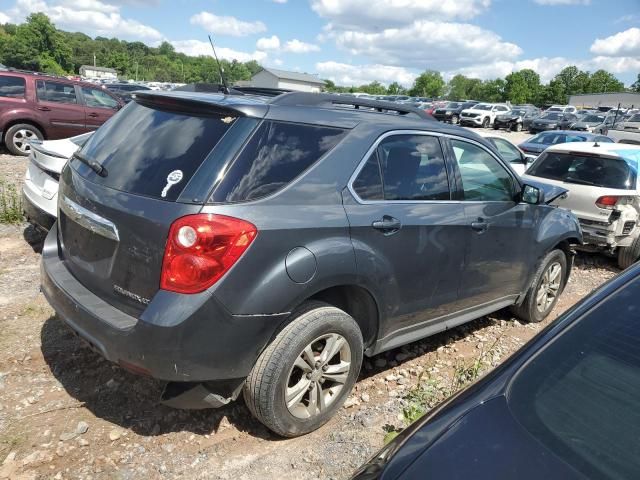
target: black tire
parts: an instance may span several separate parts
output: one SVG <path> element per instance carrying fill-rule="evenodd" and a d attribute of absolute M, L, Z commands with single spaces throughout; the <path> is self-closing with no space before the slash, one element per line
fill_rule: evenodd
<path fill-rule="evenodd" d="M 523 129 L 523 127 L 521 123 L 516 123 L 514 128 L 516 132 L 521 132 Z"/>
<path fill-rule="evenodd" d="M 459 123 L 459 119 L 458 115 L 453 115 L 451 118 L 451 123 L 454 125 L 458 125 Z"/>
<path fill-rule="evenodd" d="M 321 302 L 309 302 L 292 314 L 293 320 L 280 332 L 259 357 L 245 383 L 243 392 L 246 404 L 253 415 L 268 428 L 278 435 L 285 437 L 294 437 L 303 435 L 317 429 L 329 420 L 343 404 L 356 382 L 362 362 L 363 352 L 363 341 L 361 332 L 355 320 L 342 310 Z M 350 351 L 350 365 L 346 379 L 334 398 L 329 398 L 329 403 L 323 411 L 318 410 L 307 418 L 301 418 L 293 413 L 286 404 L 286 390 L 308 381 L 310 389 L 314 383 L 321 393 L 325 380 L 306 380 L 312 375 L 322 375 L 322 366 L 318 367 L 321 359 L 322 350 L 314 353 L 315 370 L 303 378 L 304 372 L 293 364 L 306 356 L 302 355 L 305 348 L 324 335 L 338 335 L 344 339 Z M 305 392 L 296 404 L 304 412 L 304 401 L 309 409 L 312 391 L 304 387 L 298 391 Z M 289 384 L 296 374 L 298 376 L 292 387 Z M 327 386 L 335 385 L 330 380 Z"/>
<path fill-rule="evenodd" d="M 493 128 L 494 130 L 498 130 L 499 129 L 499 125 L 494 121 Z"/>
<path fill-rule="evenodd" d="M 618 266 L 623 270 L 628 268 L 640 259 L 640 236 L 637 236 L 629 247 L 618 247 Z"/>
<path fill-rule="evenodd" d="M 482 128 L 488 128 L 490 123 L 490 119 L 487 117 L 485 117 L 482 122 Z"/>
<path fill-rule="evenodd" d="M 566 254 L 561 250 L 557 249 L 548 253 L 541 261 L 525 298 L 521 305 L 514 305 L 511 310 L 515 315 L 526 322 L 535 323 L 541 322 L 553 309 L 566 284 L 567 278 L 567 267 L 568 263 Z M 562 268 L 559 274 L 559 284 L 552 301 L 541 310 L 538 304 L 537 297 L 545 278 L 545 273 L 557 264 Z"/>
<path fill-rule="evenodd" d="M 30 152 L 30 148 L 26 142 L 30 139 L 36 139 L 43 140 L 43 135 L 39 129 L 33 125 L 23 123 L 11 126 L 6 132 L 4 137 L 4 141 L 7 148 L 12 154 L 22 156 L 28 156 Z"/>

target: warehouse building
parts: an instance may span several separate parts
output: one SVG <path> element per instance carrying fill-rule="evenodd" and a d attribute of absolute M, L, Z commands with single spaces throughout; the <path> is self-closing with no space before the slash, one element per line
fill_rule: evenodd
<path fill-rule="evenodd" d="M 640 93 L 624 92 L 618 93 L 583 94 L 571 95 L 569 98 L 569 104 L 581 108 L 613 107 L 617 107 L 619 103 L 622 108 L 629 108 L 633 107 L 640 108 Z"/>
<path fill-rule="evenodd" d="M 79 70 L 79 72 L 82 77 L 100 79 L 106 79 L 117 80 L 117 74 L 116 70 L 112 68 L 91 66 L 92 65 L 82 65 Z"/>
<path fill-rule="evenodd" d="M 317 76 L 305 73 L 293 72 L 270 68 L 264 68 L 252 77 L 250 83 L 252 87 L 267 88 L 274 88 L 292 90 L 306 92 L 320 92 L 325 85 L 324 81 L 320 80 Z"/>

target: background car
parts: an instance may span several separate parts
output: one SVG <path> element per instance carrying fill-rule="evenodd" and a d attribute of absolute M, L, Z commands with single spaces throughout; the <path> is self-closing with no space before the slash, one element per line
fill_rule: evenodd
<path fill-rule="evenodd" d="M 521 150 L 528 154 L 536 156 L 540 154 L 550 146 L 563 143 L 582 142 L 591 142 L 610 143 L 614 142 L 611 138 L 601 135 L 594 134 L 586 132 L 562 131 L 548 131 L 540 133 L 518 145 Z"/>
<path fill-rule="evenodd" d="M 503 159 L 509 162 L 514 171 L 520 175 L 524 173 L 528 165 L 535 160 L 536 156 L 525 153 L 517 146 L 506 138 L 491 133 L 480 131 L 479 134 L 480 135 L 494 145 L 499 152 Z"/>
<path fill-rule="evenodd" d="M 606 118 L 606 114 L 598 113 L 590 113 L 582 116 L 574 123 L 570 126 L 570 130 L 592 132 L 594 128 L 603 124 Z"/>
<path fill-rule="evenodd" d="M 495 129 L 505 128 L 508 130 L 513 130 L 519 132 L 523 130 L 528 130 L 532 121 L 540 115 L 540 111 L 537 107 L 529 106 L 512 106 L 511 111 L 497 115 L 494 120 L 493 127 Z"/>
<path fill-rule="evenodd" d="M 126 83 L 112 83 L 110 84 L 106 84 L 104 88 L 117 95 L 126 103 L 130 102 L 132 98 L 131 96 L 134 91 L 140 91 L 151 90 L 151 88 L 143 85 L 138 84 Z"/>
<path fill-rule="evenodd" d="M 460 125 L 479 126 L 486 128 L 492 125 L 497 115 L 510 111 L 510 107 L 505 104 L 478 103 L 470 108 L 463 110 L 460 115 Z"/>
<path fill-rule="evenodd" d="M 466 109 L 471 108 L 479 102 L 475 101 L 467 101 L 465 102 L 450 102 L 444 107 L 434 110 L 433 115 L 437 120 L 454 124 L 458 124 L 460 120 L 460 115 L 462 111 Z"/>
<path fill-rule="evenodd" d="M 626 130 L 633 130 L 637 131 L 640 130 L 640 112 L 632 115 L 627 119 L 620 123 L 619 128 Z"/>
<path fill-rule="evenodd" d="M 548 111 L 531 121 L 529 128 L 530 133 L 535 133 L 550 130 L 566 130 L 573 124 L 578 121 L 578 117 L 574 114 L 569 113 L 553 112 Z"/>
<path fill-rule="evenodd" d="M 577 112 L 577 108 L 573 106 L 569 105 L 553 105 L 544 111 L 549 113 L 553 112 L 560 113 L 571 113 L 575 114 Z"/>
<path fill-rule="evenodd" d="M 611 280 L 560 317 L 495 370 L 468 388 L 434 409 L 402 432 L 356 472 L 351 480 L 498 479 L 540 480 L 619 479 L 636 479 L 640 468 L 640 449 L 637 436 L 639 423 L 636 403 L 640 390 L 640 326 L 635 315 L 640 295 L 640 264 Z"/>
<path fill-rule="evenodd" d="M 537 180 L 547 182 L 568 189 L 568 194 L 555 200 L 552 204 L 571 210 L 579 219 L 584 235 L 584 242 L 588 245 L 590 250 L 596 249 L 602 252 L 617 256 L 620 268 L 627 268 L 640 258 L 640 191 L 638 185 L 638 164 L 640 160 L 640 150 L 637 146 L 614 143 L 599 143 L 584 142 L 556 145 L 548 148 L 523 175 L 524 180 Z"/>
<path fill-rule="evenodd" d="M 93 132 L 89 132 L 84 134 L 66 139 L 43 141 L 32 140 L 28 164 L 22 190 L 24 214 L 28 222 L 45 231 L 49 230 L 55 221 L 57 216 L 58 186 L 61 171 L 73 154 L 86 142 Z"/>
<path fill-rule="evenodd" d="M 90 83 L 74 81 L 61 77 L 15 71 L 2 71 L 0 75 L 0 125 L 1 139 L 12 154 L 26 156 L 30 153 L 30 141 L 46 139 L 50 140 L 66 138 L 96 129 L 112 116 L 124 105 L 123 101 L 103 88 Z"/>

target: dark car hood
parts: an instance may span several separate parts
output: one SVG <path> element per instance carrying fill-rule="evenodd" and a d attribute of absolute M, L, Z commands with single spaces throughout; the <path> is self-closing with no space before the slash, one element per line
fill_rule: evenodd
<path fill-rule="evenodd" d="M 534 143 L 526 143 L 526 142 L 519 145 L 518 146 L 524 151 L 538 154 L 543 152 L 549 145 L 546 145 Z"/>
<path fill-rule="evenodd" d="M 501 115 L 497 115 L 496 118 L 502 120 L 513 120 L 517 119 L 521 117 L 521 115 L 511 114 L 499 114 Z"/>
<path fill-rule="evenodd" d="M 514 479 L 523 480 L 580 479 L 584 477 L 542 445 L 525 430 L 510 413 L 509 407 L 504 396 L 499 396 L 478 406 L 459 419 L 413 462 L 401 475 L 402 480 L 425 479 Z"/>
<path fill-rule="evenodd" d="M 541 125 L 556 124 L 562 121 L 562 119 L 555 120 L 543 119 L 537 119 L 532 122 L 532 123 L 537 125 Z"/>

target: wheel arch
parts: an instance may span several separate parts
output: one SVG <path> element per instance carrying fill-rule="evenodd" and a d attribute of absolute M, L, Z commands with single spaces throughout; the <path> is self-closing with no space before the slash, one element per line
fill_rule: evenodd
<path fill-rule="evenodd" d="M 35 127 L 40 131 L 46 141 L 47 135 L 44 128 L 41 123 L 32 119 L 26 118 L 28 119 L 13 119 L 7 122 L 4 127 L 1 140 L 4 142 L 8 130 L 15 125 L 20 124 L 27 124 L 31 125 Z"/>

